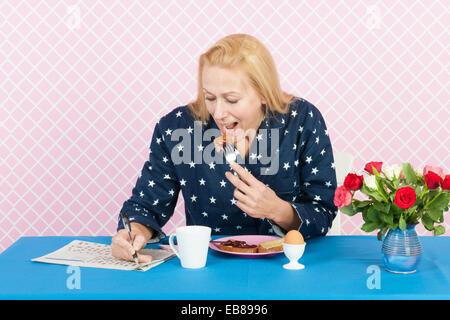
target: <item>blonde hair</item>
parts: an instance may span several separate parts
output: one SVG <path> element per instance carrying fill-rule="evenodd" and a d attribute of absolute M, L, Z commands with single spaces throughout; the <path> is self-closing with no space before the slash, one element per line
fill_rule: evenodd
<path fill-rule="evenodd" d="M 198 91 L 196 100 L 190 102 L 188 106 L 197 120 L 205 121 L 209 120 L 210 115 L 206 107 L 204 93 L 202 87 L 202 72 L 205 65 L 213 66 L 217 66 L 229 69 L 238 68 L 245 73 L 252 88 L 266 101 L 264 113 L 273 115 L 277 112 L 283 114 L 287 112 L 290 104 L 296 96 L 284 92 L 281 88 L 278 75 L 275 64 L 271 55 L 265 46 L 256 38 L 247 34 L 231 34 L 217 41 L 213 46 L 200 56 L 199 60 L 198 75 Z"/>

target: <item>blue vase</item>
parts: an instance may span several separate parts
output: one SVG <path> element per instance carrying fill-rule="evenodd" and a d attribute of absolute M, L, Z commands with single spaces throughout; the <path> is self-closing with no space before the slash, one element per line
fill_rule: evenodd
<path fill-rule="evenodd" d="M 394 230 L 389 230 L 383 242 L 382 248 L 383 256 L 383 260 L 387 270 L 388 271 L 393 273 L 408 274 L 416 272 L 423 250 L 418 236 L 415 230 L 415 225 L 408 225 L 405 231 L 398 228 Z"/>

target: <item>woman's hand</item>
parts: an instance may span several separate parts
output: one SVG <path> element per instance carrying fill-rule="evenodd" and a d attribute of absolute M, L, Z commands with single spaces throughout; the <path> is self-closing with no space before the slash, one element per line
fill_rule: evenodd
<path fill-rule="evenodd" d="M 230 172 L 226 172 L 226 177 L 236 188 L 233 195 L 237 201 L 236 204 L 239 208 L 250 216 L 256 218 L 265 218 L 273 220 L 276 212 L 280 209 L 281 202 L 285 201 L 279 198 L 273 190 L 257 179 L 249 172 L 247 171 L 241 166 L 235 162 L 231 162 L 230 165 L 233 170 L 240 176 L 238 177 Z"/>
<path fill-rule="evenodd" d="M 130 244 L 128 232 L 124 229 L 119 230 L 115 236 L 112 239 L 111 245 L 112 255 L 117 258 L 123 260 L 134 261 L 133 256 L 134 252 L 136 252 L 138 257 L 138 262 L 143 263 L 152 261 L 152 256 L 148 255 L 139 254 L 138 252 L 143 248 L 144 248 L 147 242 L 152 236 L 153 233 L 151 229 L 139 223 L 134 222 L 130 223 L 131 227 L 131 234 L 133 241 L 133 246 Z"/>
<path fill-rule="evenodd" d="M 299 229 L 301 221 L 298 215 L 293 208 L 290 203 L 278 197 L 274 191 L 257 179 L 249 172 L 235 162 L 231 162 L 230 166 L 239 176 L 239 178 L 229 171 L 225 173 L 227 178 L 236 188 L 234 192 L 234 196 L 237 200 L 236 205 L 243 211 L 253 218 L 266 218 L 271 220 L 286 230 Z"/>

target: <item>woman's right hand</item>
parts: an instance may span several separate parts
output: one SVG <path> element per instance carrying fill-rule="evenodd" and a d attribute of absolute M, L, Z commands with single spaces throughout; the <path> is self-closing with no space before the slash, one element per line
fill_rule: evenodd
<path fill-rule="evenodd" d="M 130 223 L 131 227 L 131 234 L 133 242 L 133 246 L 130 244 L 128 232 L 124 229 L 119 230 L 116 234 L 112 239 L 111 245 L 112 255 L 116 258 L 129 261 L 134 261 L 133 257 L 133 253 L 136 252 L 138 257 L 138 262 L 140 263 L 151 262 L 153 257 L 149 255 L 139 254 L 140 250 L 145 247 L 148 241 L 153 236 L 153 231 L 144 225 L 136 222 Z"/>

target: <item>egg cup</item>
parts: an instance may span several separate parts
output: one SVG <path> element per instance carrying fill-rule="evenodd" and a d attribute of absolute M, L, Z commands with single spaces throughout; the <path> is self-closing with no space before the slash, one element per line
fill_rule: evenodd
<path fill-rule="evenodd" d="M 298 270 L 303 269 L 306 267 L 302 264 L 298 263 L 298 261 L 302 256 L 303 255 L 306 243 L 302 244 L 289 244 L 283 243 L 283 249 L 285 256 L 291 261 L 287 264 L 283 265 L 283 268 L 290 270 Z"/>

